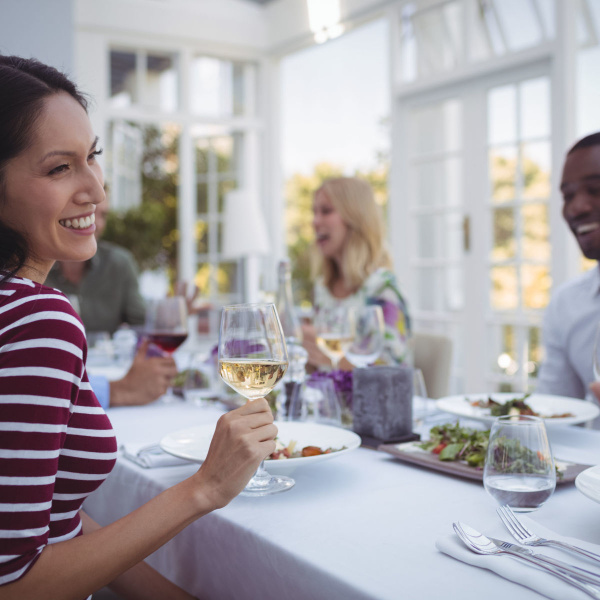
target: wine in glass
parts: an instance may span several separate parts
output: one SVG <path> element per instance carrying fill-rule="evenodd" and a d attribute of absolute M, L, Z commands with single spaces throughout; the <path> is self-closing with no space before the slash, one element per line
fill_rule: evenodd
<path fill-rule="evenodd" d="M 343 306 L 339 306 L 331 308 L 322 308 L 316 313 L 314 322 L 317 345 L 322 352 L 329 357 L 332 363 L 332 369 L 337 369 L 339 362 L 353 343 L 354 337 L 354 316 L 353 309 Z"/>
<path fill-rule="evenodd" d="M 219 373 L 224 382 L 241 395 L 251 401 L 266 396 L 282 378 L 288 367 L 288 354 L 280 322 L 274 304 L 242 304 L 223 307 L 222 311 L 218 350 Z M 241 494 L 245 496 L 263 496 L 291 489 L 295 483 L 293 479 L 283 476 L 273 477 L 264 469 L 264 460 Z"/>
<path fill-rule="evenodd" d="M 382 308 L 378 305 L 368 305 L 355 310 L 355 333 L 353 341 L 345 355 L 348 361 L 358 368 L 365 367 L 375 362 L 383 350 L 384 340 L 384 321 Z"/>
<path fill-rule="evenodd" d="M 185 299 L 179 295 L 158 300 L 150 300 L 147 306 L 144 333 L 145 337 L 167 354 L 171 355 L 188 337 L 188 317 Z M 170 402 L 176 399 L 170 386 L 162 398 L 163 402 Z"/>

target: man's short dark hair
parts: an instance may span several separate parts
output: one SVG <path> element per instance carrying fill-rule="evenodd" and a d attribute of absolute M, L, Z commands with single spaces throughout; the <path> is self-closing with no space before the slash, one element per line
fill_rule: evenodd
<path fill-rule="evenodd" d="M 577 150 L 598 145 L 600 145 L 600 132 L 596 132 L 585 137 L 580 140 L 574 144 L 572 148 L 568 151 L 567 155 L 568 155 Z"/>

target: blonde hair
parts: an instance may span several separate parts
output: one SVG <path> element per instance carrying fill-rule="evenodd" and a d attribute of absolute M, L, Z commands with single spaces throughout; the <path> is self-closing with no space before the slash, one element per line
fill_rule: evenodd
<path fill-rule="evenodd" d="M 375 200 L 372 188 L 365 180 L 343 177 L 326 180 L 315 193 L 323 192 L 330 200 L 334 208 L 338 212 L 348 229 L 344 245 L 341 264 L 339 265 L 332 259 L 315 252 L 313 265 L 314 275 L 323 277 L 324 283 L 330 290 L 337 279 L 342 278 L 347 286 L 353 290 L 358 290 L 368 276 L 380 267 L 392 268 L 392 262 L 384 240 L 385 232 L 380 210 Z"/>

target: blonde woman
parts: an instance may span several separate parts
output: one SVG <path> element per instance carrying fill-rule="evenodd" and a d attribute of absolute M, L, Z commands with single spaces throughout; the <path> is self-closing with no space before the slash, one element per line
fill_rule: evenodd
<path fill-rule="evenodd" d="M 316 310 L 337 305 L 358 306 L 377 304 L 382 307 L 385 323 L 385 347 L 379 361 L 388 364 L 400 363 L 406 358 L 407 340 L 410 334 L 410 321 L 406 303 L 398 287 L 392 268 L 391 258 L 385 245 L 383 222 L 370 185 L 362 179 L 342 177 L 328 180 L 315 192 L 313 204 L 313 224 L 316 242 L 314 305 Z M 309 364 L 316 368 L 330 365 L 330 359 L 319 350 L 315 342 L 314 327 L 306 325 L 304 329 L 304 344 L 309 354 Z M 346 371 L 352 369 L 352 365 L 343 358 L 339 366 Z"/>

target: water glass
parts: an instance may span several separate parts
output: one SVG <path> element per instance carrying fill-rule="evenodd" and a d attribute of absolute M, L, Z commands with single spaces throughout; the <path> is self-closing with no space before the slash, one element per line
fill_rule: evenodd
<path fill-rule="evenodd" d="M 345 353 L 346 359 L 356 367 L 361 368 L 367 367 L 375 362 L 383 350 L 385 330 L 383 312 L 381 306 L 377 305 L 369 305 L 361 308 L 355 309 L 355 323 L 354 338 L 352 344 Z"/>
<path fill-rule="evenodd" d="M 307 380 L 302 386 L 297 396 L 293 398 L 289 414 L 289 420 L 303 421 L 336 426 L 341 427 L 342 423 L 342 415 L 340 399 L 335 389 L 333 381 L 329 379 L 320 379 L 316 380 Z"/>
<path fill-rule="evenodd" d="M 418 368 L 413 368 L 413 394 L 412 399 L 413 425 L 415 428 L 423 424 L 434 409 L 432 400 L 429 400 L 423 375 L 422 370 Z"/>
<path fill-rule="evenodd" d="M 519 415 L 517 416 L 505 416 L 496 418 L 491 429 L 483 476 L 483 480 L 486 491 L 501 505 L 507 504 L 516 512 L 529 512 L 539 508 L 552 496 L 556 483 L 556 471 L 543 418 Z"/>
<path fill-rule="evenodd" d="M 337 306 L 329 308 L 322 308 L 316 313 L 314 321 L 317 347 L 331 360 L 333 370 L 337 369 L 340 361 L 353 342 L 355 329 L 354 312 L 352 308 L 344 306 Z"/>
<path fill-rule="evenodd" d="M 217 395 L 216 384 L 216 375 L 214 367 L 208 361 L 209 355 L 205 352 L 190 352 L 189 358 L 185 372 L 185 377 L 183 383 L 183 394 L 184 398 L 187 403 L 199 406 L 208 406 L 210 400 L 214 399 Z"/>

